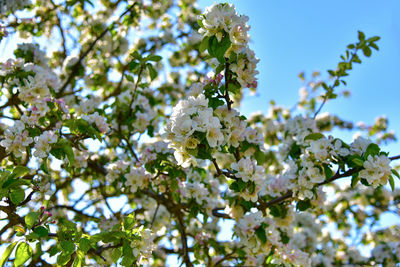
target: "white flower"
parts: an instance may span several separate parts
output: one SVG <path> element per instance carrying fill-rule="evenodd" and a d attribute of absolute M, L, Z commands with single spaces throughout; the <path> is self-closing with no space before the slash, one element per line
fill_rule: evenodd
<path fill-rule="evenodd" d="M 208 129 L 206 137 L 207 139 L 208 144 L 213 148 L 219 146 L 223 143 L 224 139 L 224 137 L 220 129 L 215 127 Z"/>
<path fill-rule="evenodd" d="M 94 123 L 99 130 L 99 131 L 103 132 L 107 132 L 109 130 L 109 126 L 104 117 L 100 116 L 98 112 L 95 112 L 95 113 L 87 115 L 83 115 L 82 118 L 90 123 Z"/>
<path fill-rule="evenodd" d="M 126 186 L 129 186 L 132 193 L 135 193 L 138 189 L 142 189 L 146 187 L 147 186 L 150 179 L 150 175 L 146 173 L 145 169 L 143 167 L 135 168 L 131 167 L 131 169 L 129 173 L 125 175 L 127 181 L 125 182 Z"/>
<path fill-rule="evenodd" d="M 328 139 L 324 137 L 325 138 L 319 138 L 321 139 L 311 141 L 309 149 L 314 155 L 317 160 L 324 161 L 330 156 L 329 151 L 332 147 L 331 143 Z"/>
<path fill-rule="evenodd" d="M 26 151 L 26 149 L 33 141 L 32 137 L 29 137 L 29 134 L 27 130 L 25 130 L 25 124 L 21 121 L 15 121 L 14 126 L 10 127 L 8 127 L 10 128 L 5 130 L 4 135 L 5 138 L 0 142 L 0 145 L 6 148 L 6 151 L 9 152 L 13 153 L 16 157 L 21 157 Z"/>
<path fill-rule="evenodd" d="M 350 145 L 350 150 L 351 154 L 355 154 L 362 155 L 366 150 L 369 145 L 369 144 L 373 143 L 368 139 L 364 138 L 360 136 L 359 135 Z"/>
<path fill-rule="evenodd" d="M 34 156 L 41 158 L 44 158 L 49 156 L 49 152 L 51 148 L 49 144 L 53 144 L 57 142 L 58 137 L 54 132 L 50 131 L 44 131 L 40 136 L 36 137 L 35 138 L 35 144 L 34 148 L 35 148 Z"/>
<path fill-rule="evenodd" d="M 256 227 L 261 225 L 265 220 L 261 211 L 257 211 L 259 212 L 251 213 L 247 214 L 240 218 L 237 224 L 237 226 L 241 231 L 245 232 L 250 231 L 248 230 L 254 231 Z"/>
<path fill-rule="evenodd" d="M 245 182 L 250 181 L 257 181 L 261 180 L 264 174 L 264 170 L 262 166 L 257 166 L 255 162 L 256 161 L 253 161 L 248 157 L 244 158 L 241 158 L 237 163 L 235 162 L 231 164 L 231 168 L 237 172 L 235 175 L 240 178 Z"/>
<path fill-rule="evenodd" d="M 385 185 L 387 182 L 391 173 L 390 160 L 387 156 L 383 155 L 378 156 L 378 155 L 373 156 L 369 155 L 367 159 L 363 165 L 364 169 L 360 171 L 359 176 L 361 178 L 365 178 L 368 182 L 370 184 L 375 188 L 379 185 Z"/>

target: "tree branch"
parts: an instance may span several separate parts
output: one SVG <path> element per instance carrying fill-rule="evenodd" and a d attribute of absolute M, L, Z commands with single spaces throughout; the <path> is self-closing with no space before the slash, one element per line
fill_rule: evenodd
<path fill-rule="evenodd" d="M 77 74 L 78 70 L 79 70 L 79 66 L 84 58 L 85 58 L 94 47 L 98 41 L 104 37 L 109 30 L 111 30 L 115 23 L 116 23 L 122 19 L 125 15 L 133 9 L 136 4 L 137 3 L 133 3 L 126 11 L 121 14 L 117 20 L 112 23 L 107 27 L 101 33 L 90 45 L 85 51 L 81 53 L 79 57 L 77 62 L 72 66 L 70 75 L 69 75 L 67 79 L 64 83 L 59 90 L 58 94 L 57 92 L 57 97 L 60 97 L 68 85 Z"/>

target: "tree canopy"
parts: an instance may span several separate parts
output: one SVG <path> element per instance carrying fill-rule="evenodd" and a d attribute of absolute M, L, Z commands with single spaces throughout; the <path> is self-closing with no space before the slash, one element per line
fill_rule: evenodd
<path fill-rule="evenodd" d="M 397 139 L 387 130 L 387 118 L 378 118 L 373 126 L 359 126 L 328 113 L 322 113 L 325 103 L 339 97 L 338 88 L 346 86 L 346 76 L 359 64 L 378 50 L 379 36 L 368 37 L 362 32 L 355 33 L 355 42 L 345 47 L 337 65 L 328 71 L 330 78 L 324 81 L 317 71 L 310 76 L 299 74 L 304 83 L 299 101 L 289 109 L 272 102 L 267 114 L 255 113 L 248 118 L 240 113 L 240 103 L 246 90 L 254 93 L 258 88 L 258 58 L 249 46 L 249 17 L 237 12 L 232 4 L 215 4 L 201 11 L 194 0 L 166 1 L 94 0 L 2 0 L 0 4 L 0 42 L 17 36 L 23 40 L 6 62 L 0 62 L 0 231 L 2 254 L 0 266 L 163 266 L 173 257 L 186 266 L 396 266 L 400 261 L 400 225 L 377 230 L 374 227 L 384 212 L 399 215 L 400 193 L 395 181 L 400 176 L 392 162 L 400 158 L 381 149 L 380 143 Z M 343 140 L 332 135 L 333 129 L 350 130 L 357 127 L 364 133 L 353 140 Z"/>

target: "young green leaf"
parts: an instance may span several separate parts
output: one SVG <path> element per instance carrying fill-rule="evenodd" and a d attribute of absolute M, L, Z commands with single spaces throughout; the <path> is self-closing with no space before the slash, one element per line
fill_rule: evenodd
<path fill-rule="evenodd" d="M 16 249 L 15 256 L 14 265 L 17 267 L 17 266 L 21 266 L 32 257 L 32 249 L 29 244 L 25 243 L 27 242 L 22 242 L 20 243 L 19 243 Z"/>
<path fill-rule="evenodd" d="M 32 228 L 37 221 L 39 217 L 40 213 L 38 212 L 32 212 L 28 213 L 25 217 L 25 221 L 26 225 L 29 229 Z"/>
<path fill-rule="evenodd" d="M 10 192 L 10 198 L 13 204 L 17 205 L 22 202 L 25 198 L 25 191 L 22 189 L 19 188 Z"/>
<path fill-rule="evenodd" d="M 13 171 L 11 175 L 16 178 L 21 177 L 30 172 L 30 169 L 28 167 L 22 166 L 17 166 Z"/>
<path fill-rule="evenodd" d="M 0 267 L 3 267 L 8 260 L 11 254 L 18 242 L 14 242 L 8 245 L 8 246 L 3 253 L 3 254 L 0 260 Z"/>

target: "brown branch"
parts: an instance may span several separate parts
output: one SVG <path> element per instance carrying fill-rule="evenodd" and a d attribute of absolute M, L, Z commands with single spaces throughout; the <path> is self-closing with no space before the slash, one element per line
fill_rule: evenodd
<path fill-rule="evenodd" d="M 396 155 L 398 156 L 389 157 L 389 158 L 391 161 L 395 160 L 400 159 L 400 155 Z"/>
<path fill-rule="evenodd" d="M 80 65 L 82 60 L 85 58 L 94 47 L 98 41 L 104 37 L 109 30 L 111 30 L 114 25 L 115 24 L 123 18 L 127 13 L 131 11 L 136 4 L 137 3 L 133 3 L 127 10 L 121 14 L 117 20 L 113 22 L 110 26 L 106 27 L 101 34 L 97 37 L 96 38 L 85 51 L 81 53 L 79 57 L 77 62 L 72 66 L 70 75 L 69 75 L 67 79 L 61 87 L 57 95 L 58 97 L 61 95 L 68 85 L 77 74 Z"/>
<path fill-rule="evenodd" d="M 231 104 L 234 102 L 230 100 L 229 95 L 228 89 L 229 83 L 229 76 L 228 78 L 229 72 L 229 64 L 227 61 L 225 64 L 225 70 L 224 74 L 225 78 L 225 97 L 224 95 L 227 104 L 228 110 L 231 110 Z"/>
<path fill-rule="evenodd" d="M 224 210 L 224 208 L 218 207 L 216 209 L 215 207 L 212 211 L 212 215 L 219 218 L 229 219 L 233 219 L 227 214 L 218 212 L 220 210 Z"/>
<path fill-rule="evenodd" d="M 219 175 L 223 175 L 227 177 L 228 178 L 235 179 L 233 180 L 238 180 L 239 178 L 234 175 L 233 172 L 232 172 L 228 170 L 221 170 L 221 169 L 218 165 L 215 158 L 211 158 L 213 159 L 211 160 L 214 165 L 217 172 L 218 177 Z"/>
<path fill-rule="evenodd" d="M 190 267 L 193 266 L 193 265 L 190 260 L 187 242 L 187 236 L 185 231 L 185 227 L 183 221 L 181 212 L 180 211 L 176 213 L 178 225 L 179 230 L 181 237 L 183 252 L 183 260 L 185 263 L 186 267 Z"/>
<path fill-rule="evenodd" d="M 217 261 L 214 266 L 215 267 L 219 266 L 225 261 L 233 257 L 234 254 L 235 256 L 236 250 L 237 248 L 235 247 L 231 253 L 229 253 L 222 258 Z"/>

